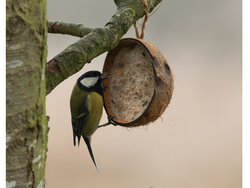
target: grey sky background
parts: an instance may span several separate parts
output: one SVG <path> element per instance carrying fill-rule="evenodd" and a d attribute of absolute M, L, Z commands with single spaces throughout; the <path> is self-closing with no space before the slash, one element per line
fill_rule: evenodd
<path fill-rule="evenodd" d="M 49 147 L 46 170 L 46 188 L 63 187 L 117 187 L 121 188 L 136 187 L 142 187 L 201 188 L 219 188 L 223 187 L 232 188 L 241 188 L 241 130 L 241 118 L 242 112 L 241 99 L 242 93 L 241 78 L 242 74 L 241 43 L 241 1 L 225 0 L 212 1 L 198 0 L 181 0 L 175 1 L 165 0 L 157 12 L 150 17 L 146 25 L 146 34 L 144 40 L 148 41 L 163 52 L 171 67 L 175 78 L 175 88 L 172 101 L 162 117 L 164 122 L 160 119 L 146 127 L 131 129 L 111 126 L 97 130 L 92 139 L 92 145 L 94 154 L 101 173 L 97 172 L 92 162 L 84 142 L 78 147 L 73 147 L 72 131 L 69 106 L 69 99 L 76 80 L 81 74 L 89 70 L 101 70 L 105 59 L 106 53 L 94 59 L 79 72 L 66 80 L 47 96 L 47 114 L 50 118 L 49 127 L 50 127 L 48 149 Z M 51 0 L 47 2 L 48 20 L 56 20 L 77 23 L 82 23 L 86 26 L 94 28 L 104 26 L 116 11 L 116 7 L 113 1 L 73 0 Z M 48 61 L 79 38 L 65 35 L 48 34 Z M 136 37 L 132 26 L 124 37 Z M 104 111 L 101 124 L 106 122 L 106 115 Z"/>

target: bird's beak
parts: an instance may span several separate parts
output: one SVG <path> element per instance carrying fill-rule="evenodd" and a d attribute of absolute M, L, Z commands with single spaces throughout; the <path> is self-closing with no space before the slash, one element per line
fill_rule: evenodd
<path fill-rule="evenodd" d="M 108 75 L 108 72 L 105 72 L 100 75 L 100 79 L 102 79 L 102 80 L 110 77 L 106 75 Z"/>

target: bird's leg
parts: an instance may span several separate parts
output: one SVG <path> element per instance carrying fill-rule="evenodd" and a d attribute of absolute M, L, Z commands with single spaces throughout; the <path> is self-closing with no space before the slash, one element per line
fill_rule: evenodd
<path fill-rule="evenodd" d="M 105 89 L 110 87 L 108 86 L 103 84 L 103 80 L 109 78 L 109 76 L 107 76 L 108 74 L 109 73 L 105 72 L 101 74 L 100 79 L 102 80 L 101 85 L 102 90 L 106 90 Z M 111 124 L 115 126 L 117 125 L 112 121 L 112 118 L 116 117 L 114 116 L 108 116 L 108 122 L 102 125 L 98 126 L 98 128 L 103 127 L 104 127 Z"/>
<path fill-rule="evenodd" d="M 115 126 L 118 124 L 116 124 L 112 121 L 112 117 L 113 118 L 116 116 L 108 116 L 108 122 L 102 125 L 98 126 L 98 128 L 103 127 L 104 127 L 111 124 Z"/>

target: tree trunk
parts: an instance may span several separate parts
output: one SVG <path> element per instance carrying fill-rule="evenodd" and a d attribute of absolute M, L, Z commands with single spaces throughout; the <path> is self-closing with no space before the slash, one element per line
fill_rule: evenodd
<path fill-rule="evenodd" d="M 45 104 L 46 84 L 45 73 L 47 49 L 46 44 L 46 0 L 23 1 L 7 0 L 6 5 L 6 82 L 6 187 L 37 187 L 41 188 L 45 186 L 45 166 L 47 147 L 47 134 L 48 130 L 45 109 Z"/>

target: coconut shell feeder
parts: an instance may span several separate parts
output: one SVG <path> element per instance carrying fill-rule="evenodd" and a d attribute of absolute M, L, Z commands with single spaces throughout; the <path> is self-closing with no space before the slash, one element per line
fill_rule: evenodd
<path fill-rule="evenodd" d="M 169 104 L 172 97 L 174 86 L 173 75 L 170 67 L 166 59 L 162 53 L 150 43 L 140 39 L 128 38 L 120 40 L 119 44 L 107 54 L 103 69 L 103 73 L 107 73 L 109 77 L 103 80 L 103 85 L 108 86 L 103 90 L 104 103 L 104 107 L 108 116 L 111 116 L 114 123 L 121 126 L 130 127 L 135 127 L 145 125 L 158 119 L 163 113 Z"/>

